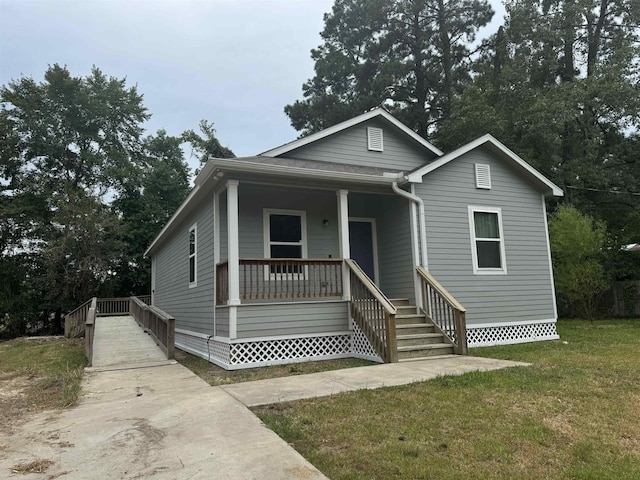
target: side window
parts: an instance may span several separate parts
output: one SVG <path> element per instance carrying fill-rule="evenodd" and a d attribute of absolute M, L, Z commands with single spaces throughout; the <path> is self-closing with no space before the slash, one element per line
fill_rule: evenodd
<path fill-rule="evenodd" d="M 469 218 L 471 238 L 471 242 L 474 274 L 507 274 L 501 213 L 501 209 L 493 207 L 477 207 L 469 206 Z"/>
<path fill-rule="evenodd" d="M 197 224 L 194 224 L 189 230 L 189 288 L 197 286 Z"/>

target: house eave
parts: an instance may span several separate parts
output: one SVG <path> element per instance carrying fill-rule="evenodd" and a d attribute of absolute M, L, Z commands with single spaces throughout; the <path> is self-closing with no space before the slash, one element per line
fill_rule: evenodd
<path fill-rule="evenodd" d="M 563 191 L 556 185 L 522 159 L 516 154 L 496 139 L 491 134 L 487 134 L 467 144 L 412 172 L 407 175 L 407 180 L 412 183 L 422 183 L 424 176 L 430 173 L 453 160 L 483 145 L 488 144 L 497 150 L 515 166 L 541 186 L 546 196 L 556 196 L 560 197 L 564 195 Z"/>
<path fill-rule="evenodd" d="M 387 173 L 383 176 L 309 169 L 296 167 L 254 163 L 235 159 L 220 159 L 216 158 L 208 161 L 194 181 L 195 186 L 190 193 L 146 250 L 143 256 L 147 257 L 179 221 L 201 190 L 207 189 L 210 184 L 213 189 L 220 180 L 219 172 L 230 173 L 245 173 L 267 175 L 292 178 L 305 178 L 313 180 L 330 180 L 351 183 L 377 185 L 391 185 L 394 181 L 402 183 L 405 179 L 404 173 Z"/>
<path fill-rule="evenodd" d="M 277 176 L 292 177 L 302 177 L 311 179 L 334 180 L 345 182 L 375 184 L 389 184 L 404 178 L 404 173 L 394 173 L 390 172 L 383 175 L 374 175 L 358 173 L 310 169 L 297 167 L 255 163 L 251 162 L 246 162 L 230 159 L 214 159 L 209 161 L 214 163 L 216 168 L 225 172 L 248 173 L 264 174 Z"/>
<path fill-rule="evenodd" d="M 420 145 L 438 156 L 443 155 L 443 152 L 403 124 L 382 108 L 375 108 L 356 117 L 337 124 L 321 131 L 298 139 L 262 153 L 259 155 L 270 157 L 276 157 L 282 155 L 309 144 L 374 118 L 381 117 L 408 136 Z"/>

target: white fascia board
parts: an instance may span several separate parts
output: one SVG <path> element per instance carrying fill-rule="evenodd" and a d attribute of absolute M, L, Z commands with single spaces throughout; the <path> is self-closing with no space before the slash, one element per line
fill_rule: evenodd
<path fill-rule="evenodd" d="M 484 144 L 489 143 L 501 151 L 504 155 L 529 174 L 548 187 L 554 196 L 563 196 L 564 194 L 561 189 L 500 142 L 490 134 L 486 134 L 473 141 L 451 152 L 411 173 L 407 177 L 408 181 L 414 183 L 422 183 L 422 177 L 431 172 L 457 158 L 475 149 Z"/>
<path fill-rule="evenodd" d="M 293 141 L 262 153 L 259 155 L 270 157 L 276 157 L 334 134 L 376 117 L 381 117 L 385 119 L 421 145 L 437 155 L 440 156 L 444 153 L 428 142 L 410 129 L 382 108 L 375 108 L 363 114 L 318 132 Z"/>
<path fill-rule="evenodd" d="M 178 217 L 180 216 L 187 206 L 195 196 L 200 189 L 200 185 L 196 185 L 187 197 L 182 203 L 150 245 L 144 253 L 145 258 L 152 251 L 154 247 L 160 240 L 169 230 Z"/>
<path fill-rule="evenodd" d="M 216 167 L 225 170 L 247 173 L 258 173 L 275 174 L 284 176 L 347 181 L 361 183 L 386 184 L 390 184 L 399 179 L 404 178 L 401 173 L 394 176 L 383 176 L 342 172 L 308 169 L 304 168 L 287 166 L 255 163 L 236 160 L 228 160 L 216 159 Z"/>

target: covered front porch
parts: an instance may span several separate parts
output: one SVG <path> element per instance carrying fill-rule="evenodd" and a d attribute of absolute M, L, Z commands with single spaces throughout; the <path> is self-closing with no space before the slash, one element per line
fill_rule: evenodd
<path fill-rule="evenodd" d="M 426 288 L 416 271 L 420 265 L 416 204 L 393 192 L 389 185 L 378 188 L 346 185 L 340 187 L 280 184 L 249 179 L 228 179 L 214 195 L 215 288 L 214 339 L 208 339 L 207 348 L 230 369 L 306 360 L 351 357 L 390 362 L 397 360 L 395 315 L 399 312 L 392 300 L 404 305 L 401 314 L 418 316 Z"/>

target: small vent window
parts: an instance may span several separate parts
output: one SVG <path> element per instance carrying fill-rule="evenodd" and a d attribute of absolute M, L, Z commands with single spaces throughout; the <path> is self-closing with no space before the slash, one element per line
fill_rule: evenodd
<path fill-rule="evenodd" d="M 483 189 L 491 189 L 491 184 L 490 165 L 484 164 L 475 164 L 476 188 Z"/>
<path fill-rule="evenodd" d="M 378 151 L 383 152 L 383 131 L 381 128 L 369 127 L 367 129 L 368 146 L 368 150 L 374 151 Z"/>

